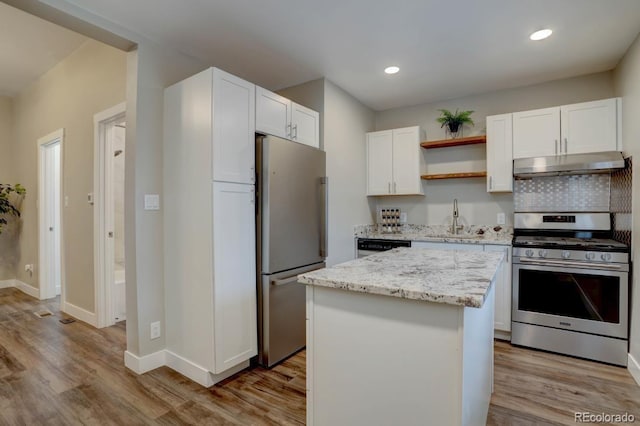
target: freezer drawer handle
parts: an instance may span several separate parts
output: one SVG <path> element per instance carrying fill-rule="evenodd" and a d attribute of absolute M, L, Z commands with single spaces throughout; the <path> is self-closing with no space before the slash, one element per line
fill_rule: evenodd
<path fill-rule="evenodd" d="M 271 285 L 276 286 L 284 285 L 299 281 L 298 280 L 297 275 L 294 275 L 294 276 L 282 279 L 276 279 L 271 281 Z"/>
<path fill-rule="evenodd" d="M 322 190 L 321 201 L 321 214 L 320 227 L 321 225 L 320 234 L 320 240 L 319 255 L 322 257 L 328 257 L 327 243 L 327 239 L 328 201 L 328 177 L 325 176 L 320 179 L 320 185 Z"/>

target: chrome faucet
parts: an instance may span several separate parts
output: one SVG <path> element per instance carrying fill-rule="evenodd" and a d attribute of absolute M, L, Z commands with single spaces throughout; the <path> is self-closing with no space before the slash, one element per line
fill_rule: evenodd
<path fill-rule="evenodd" d="M 458 205 L 457 199 L 454 199 L 453 206 L 453 217 L 451 229 L 451 233 L 454 234 L 458 234 L 458 231 L 463 229 L 465 227 L 462 225 L 458 225 L 458 220 L 459 216 Z"/>

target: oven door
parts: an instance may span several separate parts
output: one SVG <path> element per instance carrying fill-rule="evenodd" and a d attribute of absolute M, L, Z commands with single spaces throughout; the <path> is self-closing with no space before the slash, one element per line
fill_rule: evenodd
<path fill-rule="evenodd" d="M 567 262 L 567 266 L 561 266 L 559 260 L 547 263 L 543 260 L 513 259 L 512 321 L 545 326 L 626 339 L 628 335 L 628 265 L 603 265 L 606 270 L 591 264 L 582 265 L 578 262 Z"/>

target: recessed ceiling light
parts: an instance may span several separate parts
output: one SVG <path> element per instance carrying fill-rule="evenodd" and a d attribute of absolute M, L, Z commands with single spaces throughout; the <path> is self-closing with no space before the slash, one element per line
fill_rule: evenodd
<path fill-rule="evenodd" d="M 390 66 L 386 68 L 385 68 L 384 72 L 388 74 L 394 74 L 400 71 L 399 67 L 395 66 Z"/>
<path fill-rule="evenodd" d="M 543 29 L 533 33 L 530 35 L 530 39 L 534 41 L 537 41 L 545 39 L 551 35 L 553 31 L 550 29 Z"/>

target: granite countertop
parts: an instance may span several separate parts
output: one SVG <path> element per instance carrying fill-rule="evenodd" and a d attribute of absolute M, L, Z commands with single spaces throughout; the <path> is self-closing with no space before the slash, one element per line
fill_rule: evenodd
<path fill-rule="evenodd" d="M 364 238 L 387 239 L 432 242 L 474 244 L 512 245 L 513 232 L 513 228 L 509 226 L 494 225 L 490 226 L 482 225 L 473 225 L 465 227 L 465 229 L 456 235 L 450 233 L 449 225 L 418 225 L 406 224 L 399 227 L 399 232 L 389 233 L 382 232 L 382 227 L 378 225 L 356 225 L 354 228 L 354 233 L 357 238 Z"/>
<path fill-rule="evenodd" d="M 504 255 L 500 252 L 486 252 L 426 249 L 422 248 L 398 248 L 392 250 L 350 261 L 331 267 L 299 275 L 299 282 L 309 285 L 334 288 L 358 292 L 470 307 L 481 307 Z"/>

